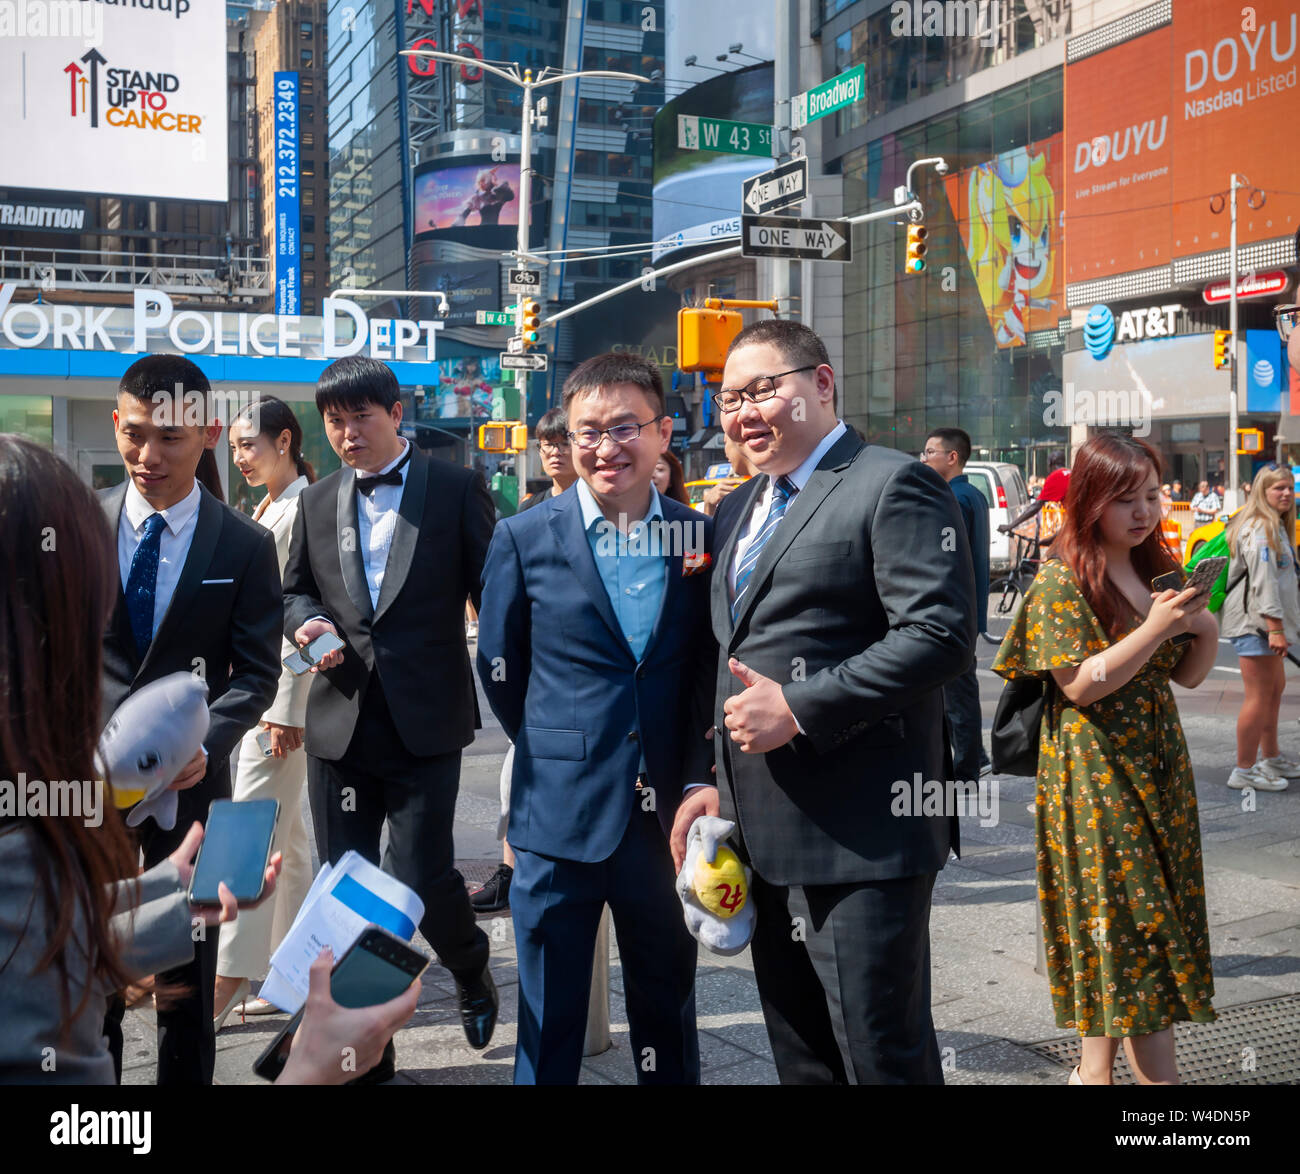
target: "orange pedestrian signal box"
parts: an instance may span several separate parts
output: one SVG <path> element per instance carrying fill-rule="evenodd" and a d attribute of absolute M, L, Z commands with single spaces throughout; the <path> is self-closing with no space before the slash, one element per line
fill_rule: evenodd
<path fill-rule="evenodd" d="M 528 429 L 526 424 L 516 422 L 507 421 L 484 424 L 479 427 L 478 438 L 479 447 L 483 452 L 496 453 L 518 452 L 528 447 Z"/>
<path fill-rule="evenodd" d="M 1242 429 L 1238 428 L 1237 433 L 1238 442 L 1237 451 L 1239 455 L 1257 454 L 1263 451 L 1264 437 L 1262 430 L 1251 428 Z"/>
<path fill-rule="evenodd" d="M 719 382 L 724 367 L 727 349 L 743 327 L 742 314 L 738 311 L 722 309 L 684 308 L 679 311 L 677 336 L 678 366 L 684 372 L 705 372 L 708 382 Z"/>

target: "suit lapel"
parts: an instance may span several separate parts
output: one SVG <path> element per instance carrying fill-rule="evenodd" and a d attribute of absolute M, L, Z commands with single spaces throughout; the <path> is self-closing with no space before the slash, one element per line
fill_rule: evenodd
<path fill-rule="evenodd" d="M 595 609 L 629 659 L 635 661 L 635 657 L 618 622 L 603 582 L 597 570 L 593 553 L 582 520 L 582 511 L 576 492 L 563 494 L 558 498 L 548 521 L 556 537 L 559 548 L 587 593 Z"/>
<path fill-rule="evenodd" d="M 348 594 L 360 614 L 368 620 L 373 615 L 360 544 L 360 536 L 354 472 L 349 466 L 340 470 L 336 504 L 336 530 L 342 576 Z"/>
<path fill-rule="evenodd" d="M 418 540 L 426 499 L 430 458 L 413 447 L 412 456 L 406 473 L 392 540 L 385 565 L 384 576 L 375 612 L 375 620 L 380 619 L 402 588 L 410 569 Z"/>
<path fill-rule="evenodd" d="M 754 504 L 762 494 L 768 482 L 766 476 L 759 475 L 752 478 L 734 491 L 725 501 L 735 498 L 740 499 L 726 512 L 733 521 L 728 531 L 720 537 L 716 528 L 714 534 L 717 553 L 713 561 L 711 597 L 711 615 L 715 636 L 723 645 L 729 640 L 732 630 L 730 588 L 731 569 L 739 536 L 743 531 L 752 511 Z"/>
<path fill-rule="evenodd" d="M 122 651 L 138 669 L 139 659 L 130 625 L 124 593 L 124 587 L 117 559 L 118 537 L 121 514 L 129 481 L 125 481 L 100 498 L 110 529 L 117 586 L 116 605 L 110 618 L 110 626 Z"/>
<path fill-rule="evenodd" d="M 739 627 L 751 610 L 763 584 L 770 576 L 779 560 L 825 499 L 840 484 L 843 470 L 863 444 L 853 432 L 846 432 L 825 455 L 802 490 L 796 495 L 758 557 L 739 611 L 735 618 L 735 628 Z"/>
<path fill-rule="evenodd" d="M 153 654 L 190 615 L 193 602 L 216 549 L 222 525 L 222 504 L 204 488 L 200 487 L 200 502 L 194 531 L 185 562 L 170 602 L 141 665 L 141 672 L 147 669 Z"/>

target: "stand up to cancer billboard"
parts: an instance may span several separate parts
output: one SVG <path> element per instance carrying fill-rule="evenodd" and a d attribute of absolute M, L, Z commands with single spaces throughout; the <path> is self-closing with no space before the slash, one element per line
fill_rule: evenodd
<path fill-rule="evenodd" d="M 4 150 L 0 152 L 0 187 L 223 202 L 228 198 L 228 134 L 225 5 L 214 0 L 156 0 L 147 6 L 88 3 L 39 6 L 50 15 L 35 23 L 28 9 L 13 35 L 0 36 L 0 81 L 4 94 Z"/>
<path fill-rule="evenodd" d="M 1239 202 L 1238 238 L 1241 245 L 1291 236 L 1300 224 L 1300 173 L 1292 144 L 1300 102 L 1300 25 L 1294 0 L 1259 0 L 1247 7 L 1218 0 L 1176 0 L 1168 23 L 1108 48 L 1080 56 L 1071 41 L 1065 71 L 1065 126 L 1068 151 L 1064 184 L 1065 228 L 1065 277 L 1067 285 L 1168 264 L 1177 259 L 1227 248 L 1230 219 L 1215 196 L 1227 190 L 1232 172 L 1246 177 L 1266 198 Z"/>

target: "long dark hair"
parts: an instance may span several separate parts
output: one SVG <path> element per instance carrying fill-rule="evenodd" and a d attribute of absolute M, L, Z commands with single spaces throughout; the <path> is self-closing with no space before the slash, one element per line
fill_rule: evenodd
<path fill-rule="evenodd" d="M 288 430 L 290 434 L 290 445 L 289 454 L 299 474 L 307 477 L 310 483 L 317 479 L 313 467 L 302 454 L 303 432 L 296 415 L 286 403 L 274 396 L 262 396 L 238 413 L 231 422 L 244 421 L 257 430 L 257 434 L 274 441 L 283 431 Z"/>
<path fill-rule="evenodd" d="M 1062 559 L 1076 575 L 1088 604 L 1112 639 L 1119 637 L 1133 612 L 1129 602 L 1107 577 L 1100 522 L 1105 509 L 1115 499 L 1139 490 L 1153 470 L 1158 485 L 1162 479 L 1161 463 L 1155 449 L 1138 438 L 1116 433 L 1099 433 L 1088 440 L 1074 457 L 1065 504 L 1065 517 L 1049 553 Z M 1130 553 L 1133 568 L 1144 583 L 1180 565 L 1165 541 L 1160 524 Z"/>
<path fill-rule="evenodd" d="M 118 569 L 112 536 L 99 501 L 60 458 L 24 438 L 0 433 L 0 768 L 11 781 L 22 771 L 31 779 L 96 779 L 94 752 L 100 728 L 102 635 L 116 598 Z M 136 853 L 117 811 L 107 796 L 101 803 L 103 822 L 98 828 L 57 813 L 0 820 L 0 834 L 20 834 L 24 827 L 36 837 L 34 901 L 44 902 L 49 930 L 37 968 L 55 967 L 60 974 L 61 1020 L 65 1028 L 81 1013 L 98 985 L 121 989 L 130 981 L 110 929 L 114 881 L 137 874 Z M 83 968 L 81 1002 L 70 1008 L 72 967 Z"/>
<path fill-rule="evenodd" d="M 666 462 L 670 470 L 670 481 L 666 496 L 684 505 L 691 505 L 685 482 L 684 471 L 679 459 L 670 450 L 666 450 L 658 457 Z"/>

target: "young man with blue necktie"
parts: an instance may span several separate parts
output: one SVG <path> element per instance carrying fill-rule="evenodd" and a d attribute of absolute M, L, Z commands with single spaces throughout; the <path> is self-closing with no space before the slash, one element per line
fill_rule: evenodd
<path fill-rule="evenodd" d="M 210 802 L 231 797 L 229 755 L 274 699 L 280 668 L 281 591 L 273 536 L 199 486 L 194 475 L 205 449 L 216 444 L 222 428 L 210 414 L 209 383 L 197 365 L 181 355 L 141 357 L 122 376 L 113 417 L 116 441 L 128 476 L 124 483 L 98 494 L 116 539 L 122 590 L 104 639 L 103 722 L 138 688 L 174 672 L 198 672 L 208 685 L 210 727 L 202 749 L 171 785 L 179 792 L 176 825 L 168 831 L 147 817 L 138 832 L 146 870 L 174 853 L 194 822 L 205 823 Z M 215 1040 L 212 1024 L 218 938 L 215 932 L 197 944 L 192 963 L 157 977 L 187 990 L 158 1009 L 158 1084 L 211 1084 L 215 1065 Z M 111 1004 L 106 1029 L 120 1080 L 122 1002 Z M 194 422 L 196 403 L 204 405 L 204 422 Z"/>
<path fill-rule="evenodd" d="M 586 360 L 566 380 L 563 399 L 578 480 L 573 489 L 498 524 L 485 565 L 478 648 L 478 670 L 488 701 L 516 748 L 508 827 L 517 862 L 510 892 L 519 968 L 519 1019 L 514 1081 L 520 1084 L 574 1084 L 579 1077 L 598 924 L 605 904 L 611 908 L 622 967 L 633 1058 L 639 1083 L 699 1083 L 699 1060 L 694 997 L 695 946 L 675 892 L 669 837 L 682 840 L 700 800 L 682 799 L 701 785 L 712 793 L 710 728 L 715 648 L 708 621 L 707 518 L 655 492 L 651 474 L 672 435 L 658 368 L 636 356 L 610 353 Z"/>

